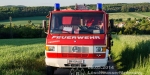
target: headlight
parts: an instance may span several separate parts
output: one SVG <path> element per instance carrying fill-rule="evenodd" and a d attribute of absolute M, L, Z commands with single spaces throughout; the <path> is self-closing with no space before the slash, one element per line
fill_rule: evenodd
<path fill-rule="evenodd" d="M 101 52 L 106 52 L 106 47 L 96 46 L 94 46 L 94 53 Z"/>
<path fill-rule="evenodd" d="M 102 47 L 96 47 L 96 52 L 102 52 Z"/>
<path fill-rule="evenodd" d="M 55 47 L 53 46 L 49 46 L 49 51 L 55 51 Z"/>
<path fill-rule="evenodd" d="M 55 46 L 46 46 L 46 51 L 55 51 Z"/>

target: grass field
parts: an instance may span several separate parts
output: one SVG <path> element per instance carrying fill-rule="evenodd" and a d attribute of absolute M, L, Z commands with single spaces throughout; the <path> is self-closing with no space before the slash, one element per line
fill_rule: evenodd
<path fill-rule="evenodd" d="M 136 72 L 134 73 L 139 72 L 144 73 L 141 75 L 150 75 L 150 35 L 143 35 L 139 36 L 141 35 L 136 36 L 130 35 L 122 35 L 118 36 L 112 36 L 114 37 L 113 41 L 114 39 L 114 46 L 112 48 L 112 55 L 115 62 L 117 66 L 117 68 L 121 71 L 123 71 Z M 137 74 L 129 74 L 132 75 L 139 75 Z"/>
<path fill-rule="evenodd" d="M 132 12 L 130 13 L 110 13 L 110 17 L 108 18 L 112 19 L 116 19 L 121 18 L 124 20 L 128 19 L 126 18 L 131 18 L 132 19 L 137 18 L 148 17 L 149 16 L 150 18 L 150 12 L 144 12 L 140 13 Z M 31 20 L 33 24 L 34 22 L 35 25 L 39 24 L 38 25 L 42 23 L 42 20 L 48 19 L 44 16 L 40 16 L 36 17 L 31 17 L 17 18 L 12 18 L 12 23 L 18 25 L 22 24 L 21 25 L 27 24 L 29 20 Z M 8 20 L 0 21 L 0 24 L 5 24 L 9 25 L 9 18 Z"/>
<path fill-rule="evenodd" d="M 42 39 L 6 39 L 0 40 L 0 75 L 44 75 L 45 71 L 44 53 L 45 45 L 45 40 L 44 38 Z"/>
<path fill-rule="evenodd" d="M 27 24 L 29 20 L 31 20 L 33 24 L 34 23 L 36 25 L 42 24 L 42 20 L 46 20 L 47 19 L 46 16 L 38 16 L 36 17 L 30 17 L 16 18 L 12 18 L 12 24 L 20 25 L 21 24 L 22 25 Z M 5 24 L 9 25 L 10 24 L 9 19 L 8 20 L 0 21 L 0 24 Z"/>
<path fill-rule="evenodd" d="M 131 18 L 132 20 L 136 18 L 150 17 L 150 12 L 145 12 L 139 13 L 133 12 L 130 12 L 126 13 L 110 13 L 110 19 L 115 19 L 122 18 L 123 20 L 127 20 L 127 18 Z"/>
<path fill-rule="evenodd" d="M 145 15 L 150 17 L 150 12 L 142 12 L 139 14 Z"/>
<path fill-rule="evenodd" d="M 0 75 L 45 75 L 45 67 L 44 56 L 45 38 L 41 38 L 37 39 L 6 39 L 0 40 Z M 150 35 L 132 36 L 134 35 L 114 35 L 113 38 L 114 42 L 114 46 L 112 48 L 112 55 L 114 60 L 116 64 L 118 69 L 125 72 L 127 71 L 132 72 L 140 72 L 144 74 L 142 75 L 150 75 Z M 133 75 L 137 75 L 139 74 L 135 74 Z"/>

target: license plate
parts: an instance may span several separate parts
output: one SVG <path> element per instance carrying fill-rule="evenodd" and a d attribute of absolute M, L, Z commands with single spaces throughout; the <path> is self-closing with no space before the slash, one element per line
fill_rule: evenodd
<path fill-rule="evenodd" d="M 79 59 L 75 60 L 68 60 L 68 63 L 73 64 L 79 64 L 83 63 L 83 60 L 77 60 Z"/>

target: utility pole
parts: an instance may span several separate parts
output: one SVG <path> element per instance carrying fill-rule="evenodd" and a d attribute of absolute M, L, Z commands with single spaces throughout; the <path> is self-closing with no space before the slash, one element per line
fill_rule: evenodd
<path fill-rule="evenodd" d="M 10 38 L 13 38 L 12 29 L 12 17 L 11 16 L 9 17 L 10 23 Z"/>
<path fill-rule="evenodd" d="M 12 25 L 12 17 L 10 15 L 9 19 L 10 23 L 10 38 L 13 38 Z M 10 11 L 0 11 L 6 13 Z"/>

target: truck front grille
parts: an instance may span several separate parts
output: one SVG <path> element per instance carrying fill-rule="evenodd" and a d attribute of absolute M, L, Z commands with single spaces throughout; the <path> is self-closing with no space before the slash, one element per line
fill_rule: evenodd
<path fill-rule="evenodd" d="M 64 53 L 75 53 L 73 51 L 73 47 L 75 46 L 61 46 L 61 52 Z M 77 53 L 89 53 L 89 47 L 87 46 L 78 46 L 77 45 L 78 49 Z"/>
<path fill-rule="evenodd" d="M 77 49 L 76 53 L 73 49 L 73 47 L 76 47 L 74 46 L 61 46 L 61 53 L 63 53 L 63 57 L 88 57 L 88 54 L 83 54 L 85 53 L 89 53 L 89 47 L 88 46 L 75 46 L 79 48 Z"/>

